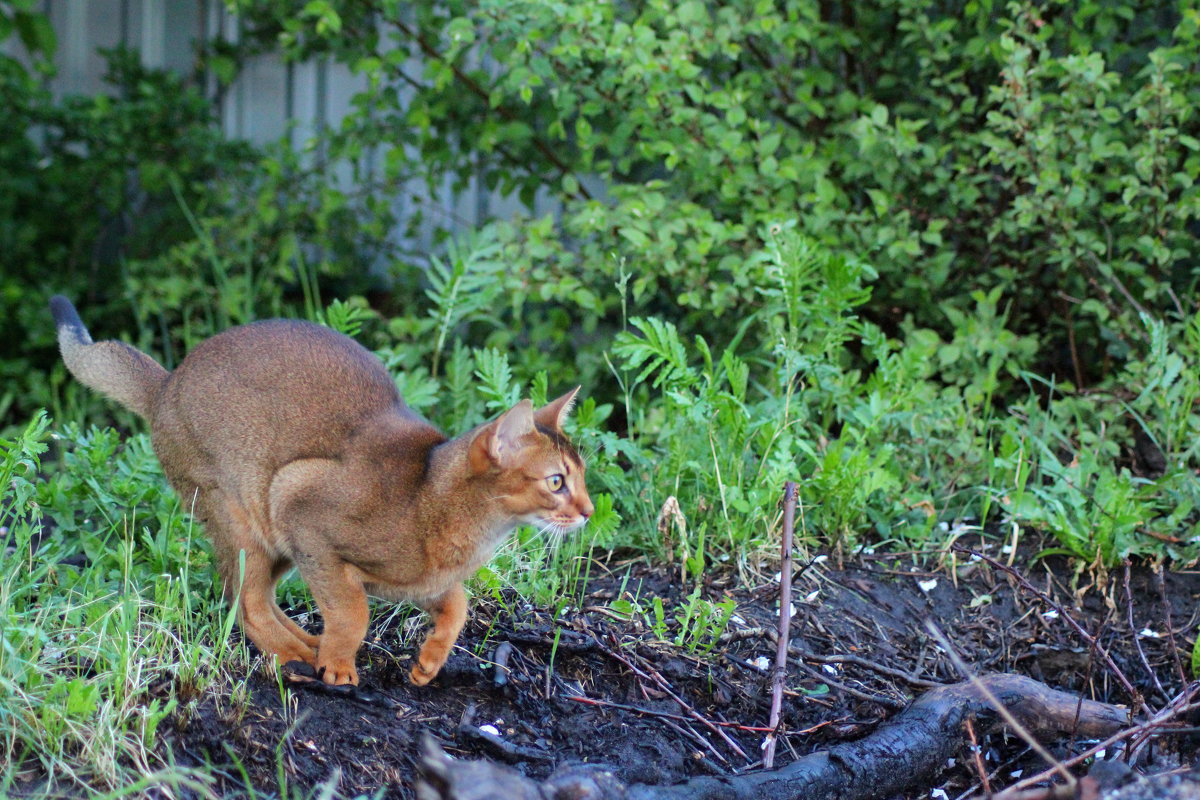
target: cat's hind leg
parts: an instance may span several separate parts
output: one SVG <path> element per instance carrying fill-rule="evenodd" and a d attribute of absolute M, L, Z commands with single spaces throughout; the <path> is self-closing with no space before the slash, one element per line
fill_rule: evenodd
<path fill-rule="evenodd" d="M 275 599 L 276 595 L 276 587 L 279 581 L 293 566 L 292 562 L 287 559 L 282 559 L 275 562 L 272 568 L 272 583 L 271 598 L 272 610 L 279 622 L 304 643 L 315 650 L 319 644 L 319 637 L 307 631 L 285 613 L 279 606 Z"/>
<path fill-rule="evenodd" d="M 340 464 L 324 459 L 305 459 L 291 462 L 277 471 L 271 480 L 267 505 L 272 532 L 278 542 L 286 543 L 287 552 L 295 562 L 323 617 L 324 627 L 317 646 L 317 659 L 314 665 L 327 684 L 358 684 L 355 657 L 368 628 L 369 611 L 362 573 L 339 556 L 331 542 L 335 537 L 329 532 L 338 530 L 345 522 L 346 512 L 338 506 L 339 499 L 326 497 L 322 491 Z"/>
<path fill-rule="evenodd" d="M 267 550 L 261 537 L 252 530 L 248 516 L 235 502 L 216 491 L 210 491 L 202 500 L 205 520 L 226 599 L 231 605 L 237 602 L 239 622 L 244 632 L 262 653 L 275 655 L 281 664 L 298 660 L 316 666 L 315 637 L 303 630 L 280 610 L 275 599 L 275 587 L 278 579 L 286 569 L 286 560 Z"/>

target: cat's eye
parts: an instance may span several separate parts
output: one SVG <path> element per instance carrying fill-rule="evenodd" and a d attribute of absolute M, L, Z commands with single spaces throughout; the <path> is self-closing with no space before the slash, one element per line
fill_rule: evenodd
<path fill-rule="evenodd" d="M 555 493 L 561 492 L 565 487 L 564 477 L 560 474 L 555 474 L 546 478 L 546 482 L 550 490 Z"/>

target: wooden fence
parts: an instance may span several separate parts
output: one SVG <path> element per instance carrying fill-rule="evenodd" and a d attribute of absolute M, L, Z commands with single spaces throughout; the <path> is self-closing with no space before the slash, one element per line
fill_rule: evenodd
<path fill-rule="evenodd" d="M 190 73 L 194 66 L 196 41 L 218 36 L 236 42 L 240 23 L 221 0 L 41 0 L 57 36 L 56 73 L 48 85 L 56 96 L 104 92 L 104 60 L 97 50 L 122 45 L 138 50 L 145 65 Z M 272 55 L 252 59 L 229 89 L 220 94 L 219 113 L 226 135 L 262 144 L 286 138 L 297 148 L 322 126 L 336 123 L 349 112 L 352 96 L 364 86 L 364 80 L 344 66 L 325 59 L 291 65 Z M 414 181 L 397 194 L 394 210 L 402 221 L 408 209 L 419 203 L 425 220 L 415 239 L 403 239 L 404 247 L 427 251 L 436 228 L 448 229 L 452 234 L 473 228 L 488 218 L 512 216 L 520 207 L 516 199 L 499 197 L 474 180 L 465 191 L 453 192 L 448 179 L 432 194 L 423 180 Z M 540 197 L 533 212 L 542 214 L 555 207 L 547 198 Z M 381 161 L 380 156 L 372 156 L 367 170 Z M 215 80 L 209 86 L 211 96 L 217 96 Z"/>

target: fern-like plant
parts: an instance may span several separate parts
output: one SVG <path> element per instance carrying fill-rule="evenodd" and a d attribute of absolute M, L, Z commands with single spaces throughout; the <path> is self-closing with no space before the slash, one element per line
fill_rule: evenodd
<path fill-rule="evenodd" d="M 652 317 L 648 318 L 632 318 L 629 323 L 642 334 L 640 338 L 626 331 L 617 336 L 613 349 L 614 353 L 625 360 L 626 367 L 632 370 L 641 370 L 634 382 L 639 384 L 654 374 L 652 386 L 657 389 L 662 387 L 673 388 L 694 386 L 698 380 L 697 372 L 688 364 L 687 352 L 675 325 L 669 321 Z"/>
<path fill-rule="evenodd" d="M 485 227 L 476 233 L 449 244 L 445 257 L 432 256 L 428 276 L 430 287 L 425 291 L 433 304 L 429 312 L 435 321 L 435 341 L 432 357 L 431 374 L 436 378 L 444 349 L 451 331 L 466 318 L 486 311 L 492 307 L 502 286 L 497 278 L 504 265 L 497 259 L 501 248 L 491 227 Z"/>

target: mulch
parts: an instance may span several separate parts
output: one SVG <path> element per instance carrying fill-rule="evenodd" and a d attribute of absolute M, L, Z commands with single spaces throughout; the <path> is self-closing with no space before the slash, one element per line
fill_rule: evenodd
<path fill-rule="evenodd" d="M 495 760 L 539 781 L 567 764 L 606 764 L 626 783 L 669 784 L 696 776 L 740 774 L 760 768 L 771 703 L 771 671 L 778 627 L 778 576 L 746 568 L 714 570 L 701 584 L 702 597 L 718 603 L 732 598 L 737 609 L 718 640 L 682 637 L 676 615 L 696 586 L 680 583 L 678 570 L 612 559 L 598 566 L 576 606 L 554 612 L 510 595 L 474 599 L 468 624 L 446 668 L 429 687 L 413 688 L 406 679 L 419 638 L 419 618 L 380 606 L 359 661 L 361 688 L 344 689 L 284 680 L 265 665 L 182 704 L 159 728 L 176 764 L 211 768 L 221 794 L 278 792 L 281 773 L 291 790 L 336 785 L 339 794 L 413 798 L 421 735 L 429 733 L 455 758 Z M 979 553 L 857 554 L 839 566 L 829 559 L 796 564 L 786 691 L 775 765 L 870 733 L 932 687 L 963 681 L 962 664 L 973 674 L 1005 672 L 1029 676 L 1058 689 L 1110 703 L 1161 708 L 1185 687 L 1196 628 L 1200 572 L 1144 564 L 1109 572 L 1075 571 L 1056 557 L 1034 559 L 1032 547 L 1010 555 L 994 542 L 975 541 Z M 955 798 L 979 793 L 984 780 L 996 791 L 1048 766 L 1019 737 L 982 733 L 978 749 L 950 760 L 934 785 L 915 788 L 910 796 Z M 1137 751 L 1137 769 L 1159 771 L 1193 763 L 1198 742 L 1192 732 L 1166 730 Z M 1054 758 L 1066 758 L 1095 742 L 1065 738 L 1047 743 Z M 661 597 L 666 614 L 660 624 L 651 611 L 651 597 Z M 949 642 L 953 655 L 931 633 L 930 622 Z"/>

